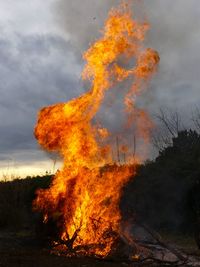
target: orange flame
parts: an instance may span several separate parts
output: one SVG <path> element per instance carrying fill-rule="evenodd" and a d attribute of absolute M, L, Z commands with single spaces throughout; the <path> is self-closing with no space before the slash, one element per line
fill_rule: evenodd
<path fill-rule="evenodd" d="M 60 238 L 64 240 L 73 240 L 73 247 L 81 247 L 88 246 L 87 253 L 105 256 L 109 253 L 116 237 L 113 233 L 119 233 L 121 216 L 118 205 L 121 195 L 122 187 L 128 182 L 130 175 L 134 176 L 135 169 L 133 165 L 129 166 L 107 165 L 110 151 L 108 144 L 104 146 L 98 141 L 99 137 L 105 139 L 112 134 L 107 129 L 93 125 L 92 120 L 102 104 L 106 91 L 114 86 L 117 82 L 121 82 L 128 78 L 132 78 L 134 82 L 124 100 L 129 117 L 129 123 L 142 118 L 142 123 L 146 120 L 151 127 L 150 120 L 144 111 L 135 109 L 134 97 L 141 92 L 144 84 L 156 70 L 159 59 L 158 53 L 151 49 L 144 50 L 142 45 L 146 32 L 149 27 L 147 23 L 141 24 L 132 19 L 130 8 L 127 4 L 122 4 L 119 8 L 111 10 L 103 31 L 103 36 L 86 51 L 83 56 L 87 63 L 82 74 L 83 79 L 89 79 L 93 85 L 90 90 L 76 99 L 44 108 L 40 111 L 37 125 L 35 129 L 35 135 L 40 145 L 48 151 L 58 151 L 64 160 L 64 166 L 54 177 L 49 189 L 37 191 L 37 197 L 34 202 L 34 208 L 43 212 L 46 222 L 56 214 L 60 214 L 57 222 Z M 135 67 L 128 69 L 120 66 L 118 62 L 120 57 L 130 60 L 135 59 Z M 143 125 L 144 138 L 148 131 Z M 127 147 L 123 146 L 122 150 L 126 153 Z"/>

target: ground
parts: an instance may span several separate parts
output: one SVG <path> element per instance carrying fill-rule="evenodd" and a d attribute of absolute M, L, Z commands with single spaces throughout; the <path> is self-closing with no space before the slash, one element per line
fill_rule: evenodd
<path fill-rule="evenodd" d="M 68 258 L 64 256 L 58 256 L 51 254 L 51 250 L 43 247 L 39 245 L 37 241 L 25 232 L 16 233 L 8 232 L 0 232 L 0 267 L 113 267 L 128 266 L 126 263 L 122 262 L 102 261 L 102 260 L 87 258 Z"/>
<path fill-rule="evenodd" d="M 8 232 L 0 232 L 0 267 L 64 267 L 124 267 L 129 266 L 133 267 L 138 266 L 135 264 L 126 262 L 126 261 L 101 260 L 92 258 L 68 258 L 64 256 L 57 256 L 52 254 L 50 249 L 44 247 L 38 244 L 38 241 L 30 236 L 27 232 L 14 233 Z M 177 242 L 177 246 L 182 247 L 183 250 L 193 255 L 200 256 L 200 254 L 192 240 L 187 239 L 189 238 L 178 237 L 166 235 L 164 238 L 169 241 Z"/>

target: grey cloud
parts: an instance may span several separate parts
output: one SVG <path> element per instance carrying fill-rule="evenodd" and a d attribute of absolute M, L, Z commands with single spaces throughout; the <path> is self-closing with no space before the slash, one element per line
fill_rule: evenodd
<path fill-rule="evenodd" d="M 18 152 L 18 160 L 20 160 L 20 152 L 25 151 L 31 155 L 32 151 L 37 151 L 37 143 L 33 135 L 33 130 L 36 120 L 37 113 L 41 107 L 59 102 L 63 102 L 80 94 L 83 90 L 79 79 L 80 73 L 80 65 L 73 55 L 71 45 L 60 37 L 48 35 L 44 36 L 24 36 L 16 35 L 12 40 L 5 37 L 0 39 L 0 153 L 1 159 L 10 158 L 16 152 Z M 23 160 L 27 157 L 23 155 Z"/>
<path fill-rule="evenodd" d="M 88 0 L 84 0 L 84 2 L 80 0 L 76 0 L 72 1 L 68 0 L 58 0 L 55 5 L 55 16 L 59 26 L 61 26 L 63 30 L 66 34 L 70 36 L 70 39 L 73 44 L 78 56 L 79 56 L 88 48 L 89 44 L 95 40 L 100 35 L 100 31 L 103 27 L 104 21 L 111 7 L 115 5 L 121 1 L 117 0 L 104 0 L 98 1 Z"/>
<path fill-rule="evenodd" d="M 158 72 L 149 84 L 147 89 L 137 101 L 138 105 L 148 110 L 153 117 L 158 112 L 160 107 L 167 107 L 171 110 L 178 110 L 181 114 L 185 125 L 191 125 L 191 120 L 192 110 L 195 106 L 200 105 L 200 77 L 199 73 L 200 55 L 199 51 L 200 43 L 200 4 L 199 0 L 169 0 L 165 1 L 155 0 L 146 0 L 140 1 L 134 0 L 133 10 L 136 17 L 142 21 L 147 19 L 150 23 L 150 29 L 147 35 L 145 46 L 150 47 L 158 51 L 161 59 Z M 58 0 L 55 13 L 58 24 L 69 38 L 74 48 L 74 52 L 80 61 L 81 55 L 95 39 L 99 37 L 107 14 L 111 7 L 117 6 L 120 1 L 104 0 L 85 0 L 83 5 L 83 0 Z M 104 118 L 105 126 L 118 130 L 124 118 L 119 114 L 122 107 L 118 100 L 113 109 L 108 109 L 104 106 L 101 110 L 99 116 Z"/>
<path fill-rule="evenodd" d="M 13 156 L 25 161 L 28 156 L 31 160 L 42 159 L 45 153 L 37 151 L 37 143 L 33 136 L 33 129 L 36 119 L 36 114 L 40 108 L 57 102 L 62 102 L 78 95 L 83 92 L 80 74 L 83 64 L 81 55 L 100 34 L 105 19 L 110 8 L 117 5 L 120 1 L 116 0 L 58 0 L 52 9 L 58 26 L 65 32 L 65 39 L 59 36 L 51 35 L 21 35 L 17 34 L 8 38 L 7 36 L 2 34 L 0 38 L 0 162 Z M 146 107 L 153 114 L 159 107 L 164 105 L 173 108 L 181 108 L 185 113 L 200 102 L 199 83 L 199 69 L 200 55 L 199 51 L 200 41 L 200 4 L 198 0 L 170 0 L 166 1 L 154 0 L 145 0 L 141 11 L 137 5 L 135 12 L 138 17 L 146 15 L 151 24 L 151 28 L 147 36 L 146 45 L 156 49 L 160 54 L 161 60 L 158 74 L 154 77 L 147 90 L 138 102 L 142 106 Z M 106 124 L 115 125 L 119 122 L 117 112 L 105 108 L 99 116 L 106 114 Z M 118 103 L 114 106 L 115 110 L 122 107 Z"/>
<path fill-rule="evenodd" d="M 161 60 L 158 74 L 153 79 L 147 91 L 142 97 L 143 103 L 150 112 L 154 113 L 156 109 L 163 105 L 183 109 L 187 106 L 192 106 L 200 102 L 199 83 L 199 69 L 200 55 L 199 51 L 200 41 L 200 2 L 197 0 L 170 0 L 166 1 L 154 0 L 145 0 L 141 1 L 133 1 L 133 7 L 135 15 L 141 20 L 147 19 L 151 25 L 150 29 L 147 35 L 146 45 L 155 49 L 160 53 Z M 104 0 L 100 1 L 88 0 L 83 1 L 79 0 L 72 1 L 68 0 L 59 0 L 56 6 L 56 18 L 60 26 L 70 37 L 72 43 L 76 50 L 76 53 L 80 56 L 83 51 L 99 36 L 105 19 L 110 8 L 118 5 L 120 1 Z M 142 103 L 141 99 L 139 102 Z"/>
<path fill-rule="evenodd" d="M 198 51 L 200 43 L 200 4 L 198 0 L 190 0 L 192 1 L 183 0 L 171 1 L 173 0 L 163 1 L 151 0 L 153 1 L 145 1 L 145 5 L 147 13 L 151 22 L 151 29 L 148 34 L 147 44 L 157 49 L 160 54 L 161 59 L 159 71 L 152 83 L 152 95 L 153 99 L 152 106 L 161 106 L 165 105 L 171 108 L 175 107 L 181 110 L 188 112 L 188 107 L 192 108 L 193 105 L 198 104 L 200 100 L 199 85 L 199 69 L 200 55 Z"/>

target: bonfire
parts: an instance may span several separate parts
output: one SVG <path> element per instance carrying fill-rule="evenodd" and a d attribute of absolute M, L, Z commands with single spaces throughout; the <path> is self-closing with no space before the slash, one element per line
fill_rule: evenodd
<path fill-rule="evenodd" d="M 68 102 L 60 103 L 41 109 L 35 129 L 35 136 L 42 148 L 50 152 L 57 152 L 63 158 L 63 167 L 55 175 L 52 180 L 51 185 L 48 189 L 40 189 L 33 204 L 35 210 L 42 212 L 45 224 L 54 220 L 58 238 L 51 245 L 61 251 L 65 251 L 66 255 L 84 255 L 104 258 L 109 257 L 120 243 L 127 243 L 131 259 L 138 259 L 133 239 L 125 233 L 122 224 L 122 218 L 119 207 L 119 203 L 123 188 L 134 176 L 141 159 L 139 155 L 131 153 L 125 137 L 120 149 L 127 155 L 123 163 L 113 162 L 112 153 L 113 140 L 117 139 L 114 133 L 95 121 L 95 116 L 104 102 L 108 90 L 115 92 L 115 86 L 123 88 L 116 94 L 121 93 L 124 105 L 123 111 L 126 117 L 125 132 L 132 131 L 134 124 L 134 130 L 140 138 L 147 142 L 153 124 L 147 111 L 136 107 L 136 98 L 147 88 L 148 82 L 156 71 L 159 61 L 159 55 L 154 49 L 144 47 L 145 36 L 150 26 L 147 22 L 139 22 L 133 19 L 132 9 L 129 4 L 124 2 L 110 11 L 99 39 L 83 54 L 83 58 L 86 62 L 82 75 L 83 80 L 88 80 L 91 85 L 87 92 Z M 124 84 L 130 84 L 125 91 Z M 118 95 L 114 97 L 118 100 Z"/>

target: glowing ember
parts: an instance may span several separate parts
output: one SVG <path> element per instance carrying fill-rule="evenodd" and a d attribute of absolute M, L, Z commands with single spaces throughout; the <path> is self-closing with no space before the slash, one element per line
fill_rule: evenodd
<path fill-rule="evenodd" d="M 67 103 L 61 103 L 48 107 L 43 108 L 40 112 L 37 125 L 35 129 L 35 135 L 40 145 L 48 151 L 57 151 L 64 158 L 64 166 L 53 178 L 50 189 L 44 190 L 39 190 L 33 207 L 44 214 L 45 222 L 56 217 L 60 238 L 68 244 L 68 248 L 77 247 L 83 248 L 87 246 L 86 254 L 92 254 L 104 256 L 108 255 L 117 236 L 120 231 L 120 223 L 121 217 L 118 205 L 120 199 L 122 187 L 126 184 L 130 176 L 134 174 L 134 165 L 105 165 L 109 162 L 111 150 L 107 143 L 104 147 L 100 141 L 113 135 L 106 129 L 93 125 L 92 121 L 104 99 L 105 92 L 116 84 L 128 78 L 135 81 L 124 98 L 129 123 L 133 123 L 133 121 L 142 122 L 140 127 L 142 137 L 147 137 L 149 127 L 151 127 L 151 123 L 145 111 L 136 109 L 134 102 L 135 96 L 139 94 L 144 84 L 156 70 L 159 59 L 158 53 L 151 49 L 144 50 L 142 45 L 146 31 L 150 26 L 146 24 L 141 24 L 133 20 L 129 6 L 123 4 L 117 9 L 111 10 L 104 29 L 102 38 L 95 42 L 83 56 L 87 63 L 83 71 L 82 78 L 91 80 L 92 86 L 88 92 Z M 119 57 L 128 60 L 134 59 L 135 65 L 132 69 L 126 69 L 118 64 Z M 127 152 L 128 148 L 124 144 L 120 149 L 123 153 Z"/>

